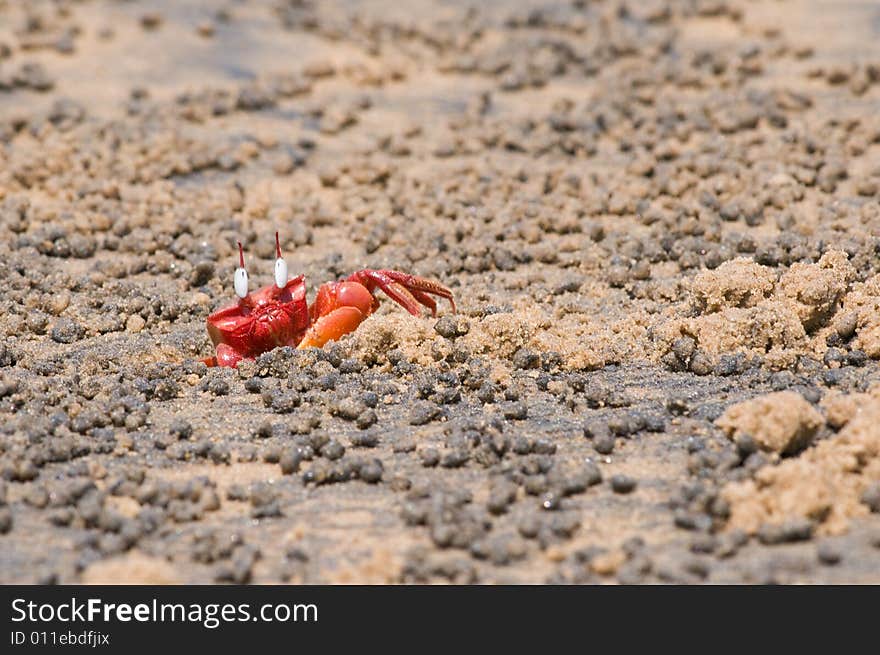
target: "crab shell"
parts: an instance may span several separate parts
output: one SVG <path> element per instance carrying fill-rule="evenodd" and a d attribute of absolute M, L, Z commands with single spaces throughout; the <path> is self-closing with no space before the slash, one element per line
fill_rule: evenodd
<path fill-rule="evenodd" d="M 289 280 L 283 288 L 272 285 L 261 288 L 230 306 L 220 309 L 209 316 L 207 320 L 208 333 L 215 347 L 220 344 L 226 344 L 245 357 L 253 357 L 279 346 L 296 346 L 302 339 L 310 323 L 304 276 L 300 275 Z"/>

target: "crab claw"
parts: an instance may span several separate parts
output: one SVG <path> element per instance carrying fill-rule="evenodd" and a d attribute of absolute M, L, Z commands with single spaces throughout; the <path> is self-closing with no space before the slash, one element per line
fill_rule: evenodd
<path fill-rule="evenodd" d="M 338 340 L 342 336 L 355 330 L 372 312 L 378 303 L 364 284 L 350 280 L 324 284 L 319 288 L 314 302 L 310 308 L 312 323 L 297 348 L 321 347 L 328 341 Z"/>
<path fill-rule="evenodd" d="M 436 315 L 437 305 L 432 295 L 447 299 L 455 312 L 455 305 L 452 292 L 441 284 L 424 278 L 396 271 L 367 269 L 353 273 L 343 281 L 324 284 L 319 289 L 315 300 L 309 310 L 312 323 L 297 348 L 321 347 L 328 341 L 335 340 L 355 330 L 379 305 L 374 293 L 378 288 L 412 314 L 418 316 L 423 305 Z"/>

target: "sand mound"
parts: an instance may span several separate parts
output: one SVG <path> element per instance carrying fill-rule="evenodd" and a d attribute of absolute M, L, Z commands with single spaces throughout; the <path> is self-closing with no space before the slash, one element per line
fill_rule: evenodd
<path fill-rule="evenodd" d="M 850 519 L 868 514 L 869 510 L 860 497 L 871 482 L 880 479 L 880 394 L 876 390 L 857 405 L 857 410 L 836 437 L 821 442 L 796 458 L 785 460 L 777 466 L 768 466 L 758 472 L 753 480 L 728 484 L 722 493 L 731 505 L 730 527 L 743 529 L 752 534 L 763 524 L 778 524 L 795 519 L 809 519 L 817 523 L 817 532 L 821 534 L 836 534 L 846 531 Z M 842 418 L 837 411 L 836 420 Z"/>
<path fill-rule="evenodd" d="M 519 349 L 529 346 L 538 322 L 535 317 L 529 317 L 523 313 L 513 313 L 493 314 L 484 317 L 471 327 L 470 332 L 463 338 L 463 342 L 475 355 L 492 355 L 501 359 L 510 359 Z"/>
<path fill-rule="evenodd" d="M 691 302 L 667 320 L 660 323 L 654 330 L 655 340 L 659 342 L 659 356 L 663 356 L 676 340 L 684 336 L 693 338 L 701 351 L 712 356 L 741 353 L 751 357 L 761 357 L 768 368 L 779 369 L 792 365 L 800 354 L 820 355 L 827 347 L 820 329 L 832 322 L 842 305 L 849 299 L 846 295 L 856 273 L 844 251 L 828 251 L 815 263 L 794 263 L 776 283 L 774 270 L 743 257 L 726 262 L 714 270 L 701 272 L 690 284 Z M 866 311 L 862 320 L 866 328 L 866 338 L 877 344 L 875 350 L 880 357 L 880 321 Z"/>
<path fill-rule="evenodd" d="M 754 307 L 761 301 L 767 298 L 774 288 L 776 277 L 773 269 L 759 264 L 745 257 L 739 257 L 721 265 L 716 269 L 702 272 L 695 277 L 691 285 L 691 289 L 699 306 L 703 312 L 714 312 L 733 307 L 743 308 Z"/>
<path fill-rule="evenodd" d="M 785 454 L 795 452 L 809 444 L 816 432 L 825 423 L 822 415 L 817 411 L 798 393 L 791 391 L 783 391 L 735 404 L 727 409 L 716 422 L 730 438 L 734 439 L 747 434 L 751 436 L 763 450 Z"/>
<path fill-rule="evenodd" d="M 807 332 L 812 332 L 826 322 L 833 315 L 855 274 L 854 270 L 848 261 L 846 253 L 839 251 L 829 251 L 815 264 L 796 263 L 781 277 L 777 290 L 777 296 L 788 301 L 798 316 Z"/>
<path fill-rule="evenodd" d="M 797 315 L 788 304 L 770 300 L 766 300 L 751 308 L 730 308 L 694 318 L 676 318 L 661 324 L 656 332 L 661 344 L 661 351 L 668 351 L 674 341 L 684 335 L 694 339 L 698 348 L 705 352 L 715 356 L 734 353 L 745 353 L 751 356 L 763 356 L 768 367 L 783 368 L 794 362 L 799 352 L 806 348 L 806 334 Z"/>
<path fill-rule="evenodd" d="M 522 350 L 559 353 L 562 367 L 572 370 L 591 370 L 625 357 L 632 344 L 644 334 L 644 327 L 637 321 L 623 321 L 616 324 L 606 325 L 581 315 L 569 315 L 558 321 L 551 321 L 539 314 L 516 311 L 467 318 L 468 332 L 452 341 L 441 337 L 432 329 L 434 322 L 427 320 L 415 320 L 410 316 L 399 312 L 371 316 L 344 342 L 351 355 L 366 361 L 375 362 L 391 351 L 399 349 L 409 361 L 422 365 L 430 365 L 449 356 L 454 347 L 461 348 L 469 355 L 494 359 L 510 367 L 516 354 Z"/>
<path fill-rule="evenodd" d="M 431 345 L 438 337 L 431 328 L 432 322 L 425 320 L 416 320 L 408 314 L 401 312 L 395 312 L 385 315 L 373 315 L 366 319 L 343 343 L 353 356 L 371 363 L 385 356 L 392 350 L 400 349 L 409 361 L 425 365 L 432 364 Z"/>
<path fill-rule="evenodd" d="M 880 358 L 880 275 L 875 275 L 864 282 L 853 285 L 853 289 L 844 300 L 842 314 L 846 315 L 855 314 L 855 336 L 853 340 L 853 345 L 863 350 L 872 358 Z"/>

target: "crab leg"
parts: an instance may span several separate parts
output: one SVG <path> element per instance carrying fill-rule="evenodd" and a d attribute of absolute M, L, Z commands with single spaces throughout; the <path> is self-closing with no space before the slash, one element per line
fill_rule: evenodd
<path fill-rule="evenodd" d="M 413 315 L 419 315 L 421 306 L 428 308 L 436 316 L 436 302 L 430 294 L 446 298 L 455 312 L 454 299 L 450 290 L 436 282 L 396 271 L 367 269 L 352 274 L 344 281 L 324 284 L 318 290 L 316 298 L 310 309 L 312 324 L 297 347 L 301 349 L 311 347 L 322 347 L 327 341 L 339 339 L 343 335 L 353 331 L 379 306 L 373 293 L 379 288 Z"/>
<path fill-rule="evenodd" d="M 436 317 L 436 302 L 429 296 L 436 295 L 449 301 L 454 313 L 456 309 L 452 292 L 447 288 L 439 283 L 422 277 L 391 270 L 383 270 L 365 269 L 352 274 L 347 279 L 361 284 L 373 294 L 377 287 L 412 314 L 418 316 L 420 312 L 420 305 L 426 306 Z"/>

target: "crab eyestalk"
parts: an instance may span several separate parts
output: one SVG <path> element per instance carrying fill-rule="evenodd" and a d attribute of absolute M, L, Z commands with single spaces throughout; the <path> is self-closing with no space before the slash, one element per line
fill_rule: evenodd
<path fill-rule="evenodd" d="M 234 277 L 234 289 L 237 296 L 242 299 L 246 298 L 248 295 L 248 275 L 245 266 L 242 243 L 238 242 L 240 261 L 240 266 L 235 270 Z"/>
<path fill-rule="evenodd" d="M 288 281 L 288 268 L 286 262 L 283 258 L 280 246 L 279 234 L 276 230 L 275 236 L 276 240 L 276 250 L 277 258 L 276 258 L 274 274 L 276 287 L 280 289 L 284 289 Z"/>

